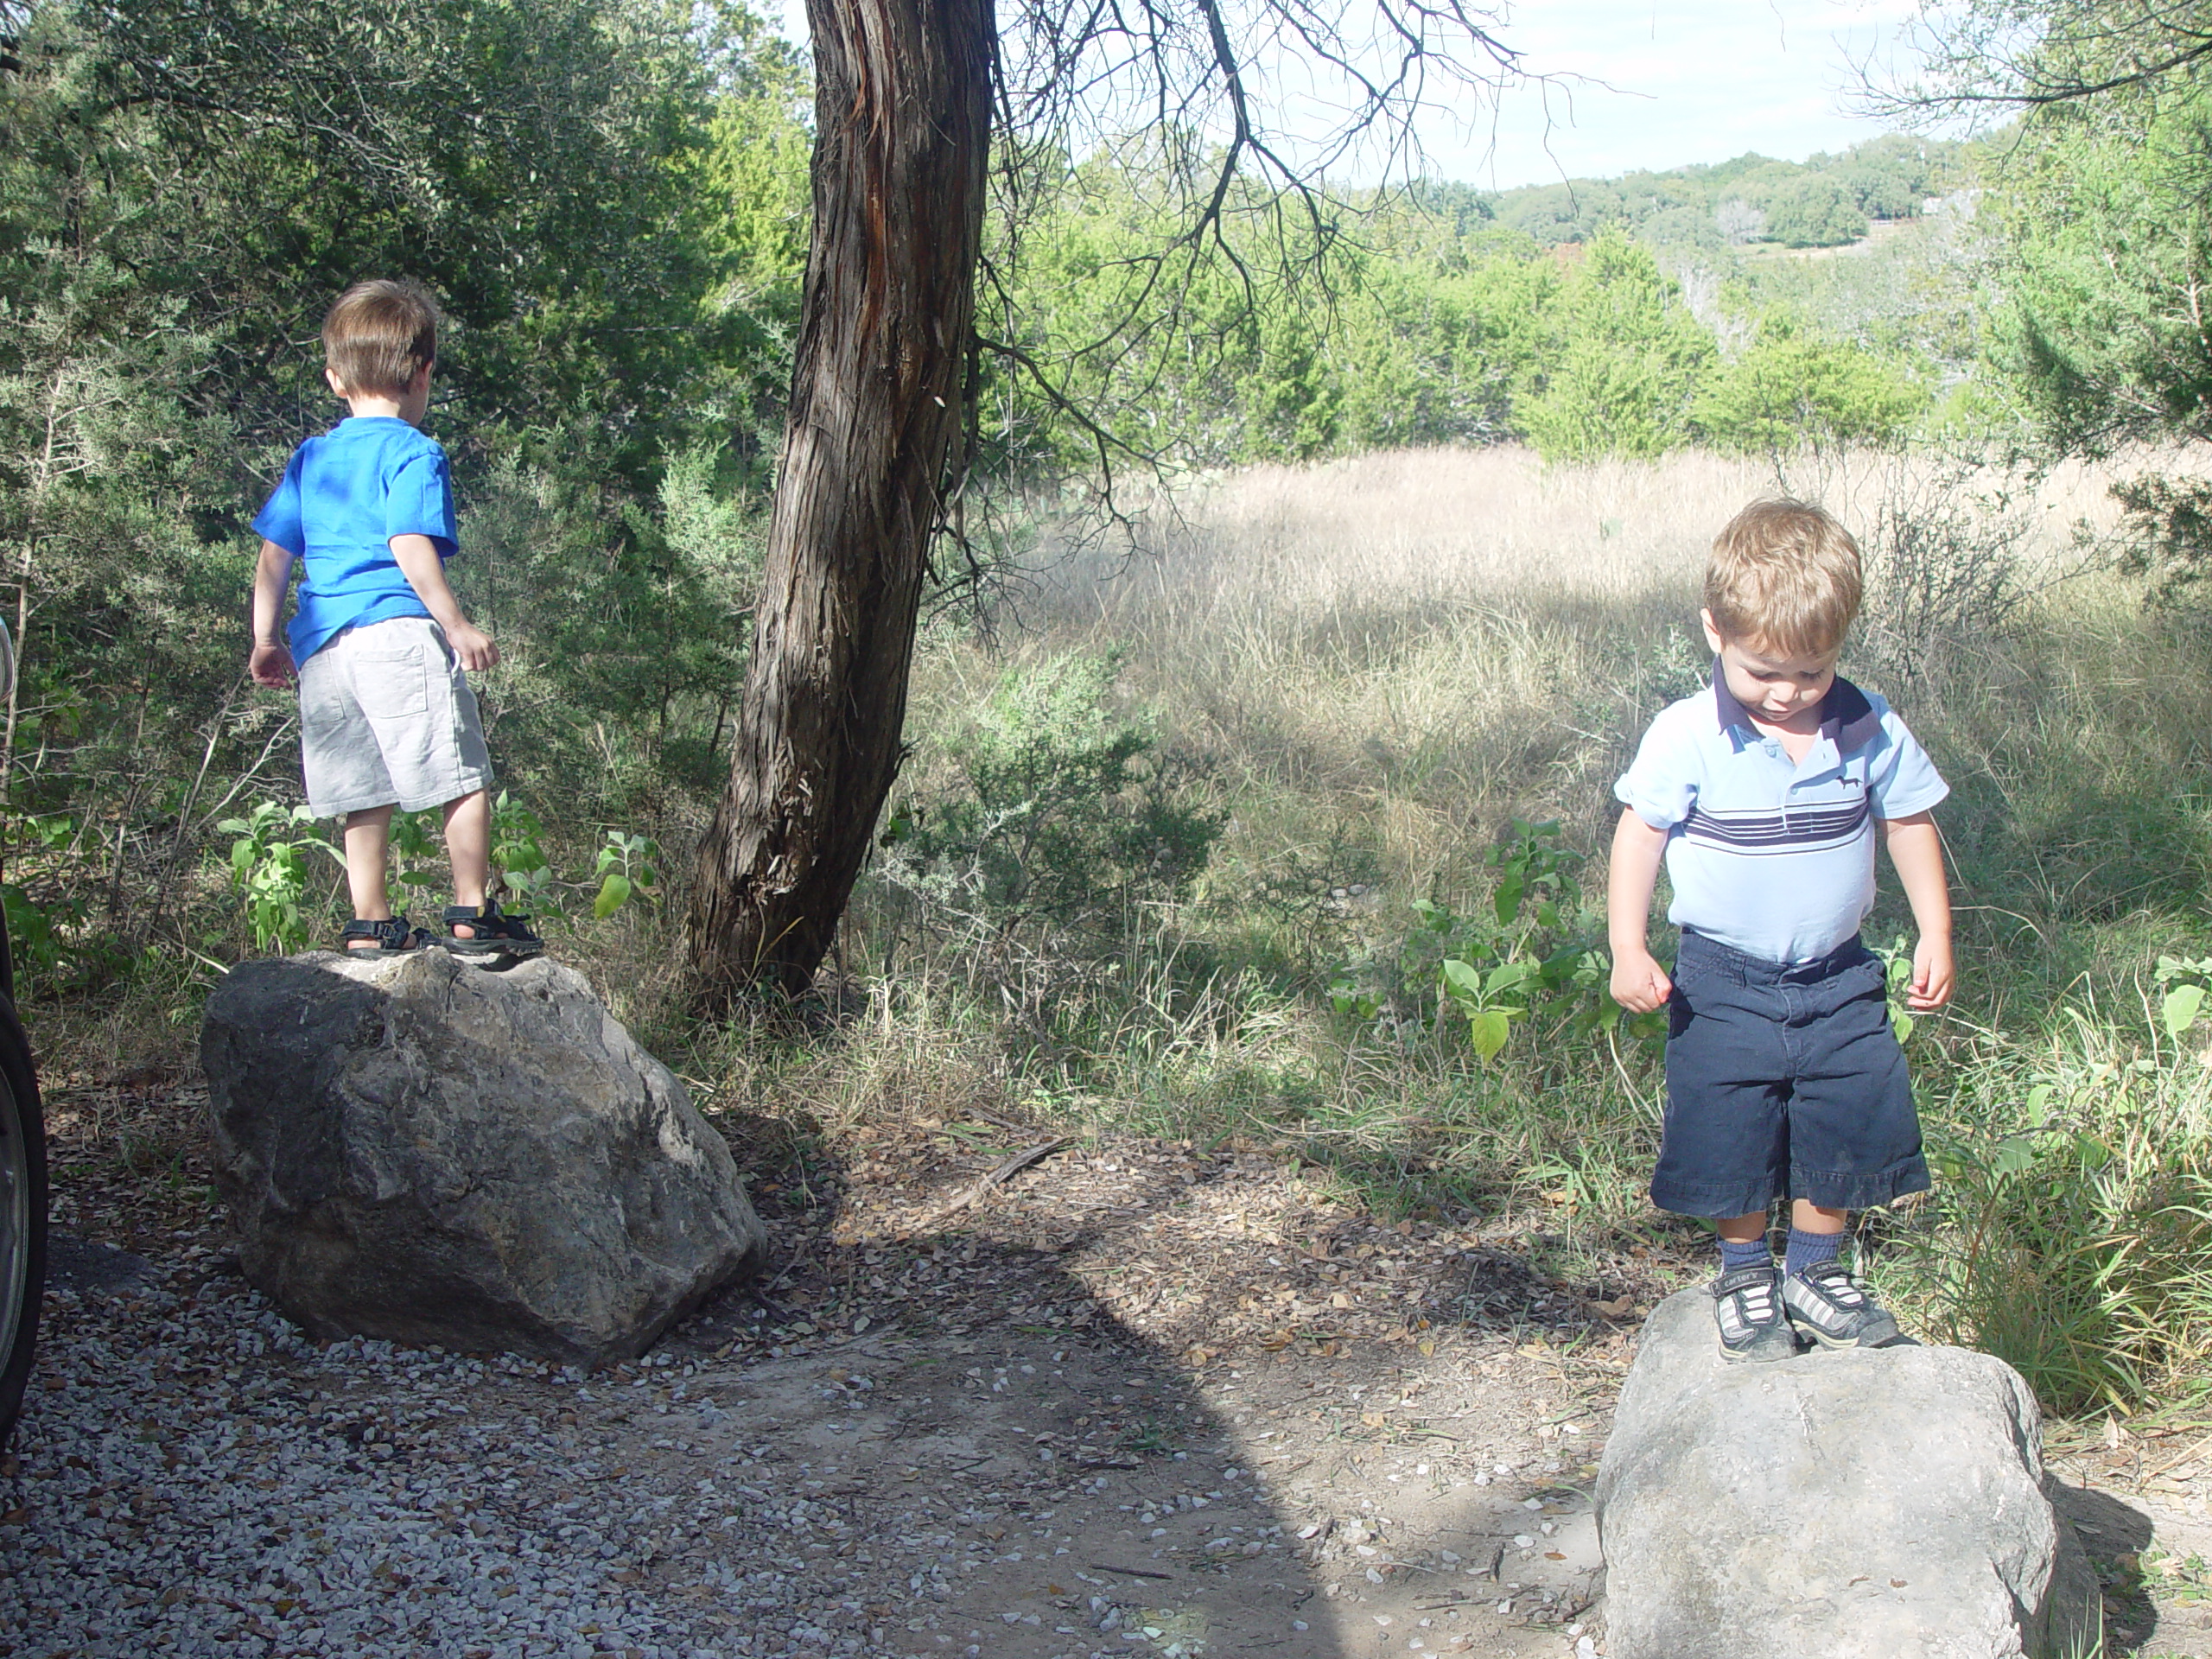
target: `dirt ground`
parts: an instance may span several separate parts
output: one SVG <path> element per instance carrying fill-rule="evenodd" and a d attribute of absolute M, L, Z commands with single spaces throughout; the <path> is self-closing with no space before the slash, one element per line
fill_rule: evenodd
<path fill-rule="evenodd" d="M 597 1484 L 606 1495 L 685 1492 L 709 1459 L 744 1454 L 740 1492 L 804 1504 L 791 1564 L 836 1573 L 884 1652 L 1041 1658 L 1111 1651 L 1169 1655 L 1604 1654 L 1603 1576 L 1588 1497 L 1639 1317 L 1694 1264 L 1624 1255 L 1587 1283 L 1554 1283 L 1533 1268 L 1525 1236 L 1416 1222 L 1387 1225 L 1328 1198 L 1294 1162 L 1268 1153 L 1128 1140 L 1071 1143 L 1021 1126 L 978 1120 L 890 1126 L 805 1160 L 779 1156 L 755 1192 L 776 1243 L 766 1276 L 712 1303 L 664 1339 L 664 1365 L 621 1368 L 583 1389 L 524 1374 L 495 1380 L 563 1485 Z M 2069 1505 L 2107 1580 L 2114 1652 L 2212 1656 L 2212 1611 L 2196 1603 L 2212 1549 L 2212 1440 L 2118 1438 L 2053 1446 L 2055 1465 L 2083 1492 Z M 87 1244 L 228 1271 L 223 1219 L 207 1208 L 195 1168 L 141 1181 L 72 1157 L 71 1128 L 99 1115 L 57 1090 L 57 1225 Z M 625 1559 L 633 1592 L 690 1611 L 693 1640 L 715 1651 L 714 1538 L 695 1532 Z M 908 1545 L 924 1524 L 946 1540 L 918 1567 Z"/>

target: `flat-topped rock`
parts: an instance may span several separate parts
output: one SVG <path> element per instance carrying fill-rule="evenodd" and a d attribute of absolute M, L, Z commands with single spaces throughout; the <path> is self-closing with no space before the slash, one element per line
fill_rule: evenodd
<path fill-rule="evenodd" d="M 1709 1295 L 1693 1289 L 1669 1297 L 1649 1318 L 1604 1455 L 1596 1494 L 1606 1569 L 1606 1614 L 1611 1659 L 2038 1659 L 2087 1650 L 2099 1624 L 2099 1589 L 2084 1553 L 2047 1497 L 2037 1408 L 2025 1382 L 2008 1366 L 1987 1354 L 1941 1346 L 1811 1352 L 1771 1364 L 1728 1363 L 1717 1354 Z"/>
<path fill-rule="evenodd" d="M 508 1351 L 589 1366 L 636 1356 L 697 1303 L 757 1265 L 766 1243 L 728 1148 L 669 1070 L 639 1047 L 576 971 L 543 957 L 494 972 L 433 950 L 385 959 L 320 953 L 239 964 L 210 996 L 201 1039 L 219 1191 L 238 1223 L 245 1274 L 314 1336 L 363 1335 L 461 1351 Z"/>

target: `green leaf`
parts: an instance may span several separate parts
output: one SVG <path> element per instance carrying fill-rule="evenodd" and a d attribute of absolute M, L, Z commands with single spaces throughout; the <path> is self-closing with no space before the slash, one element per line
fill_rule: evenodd
<path fill-rule="evenodd" d="M 1476 1013 L 1470 1017 L 1470 1040 L 1479 1059 L 1487 1065 L 1503 1048 L 1510 1036 L 1510 1020 L 1504 1010 L 1489 1009 Z"/>
<path fill-rule="evenodd" d="M 1535 970 L 1529 964 L 1521 962 L 1508 962 L 1492 969 L 1487 978 L 1486 989 L 1492 994 L 1520 984 L 1530 978 Z"/>
<path fill-rule="evenodd" d="M 1493 901 L 1497 920 L 1501 925 L 1510 923 L 1517 912 L 1526 888 L 1526 880 L 1523 870 L 1510 867 L 1501 879 L 1494 893 Z"/>
<path fill-rule="evenodd" d="M 593 911 L 594 919 L 604 919 L 620 908 L 631 895 L 631 884 L 627 877 L 618 872 L 607 874 L 594 903 Z"/>
<path fill-rule="evenodd" d="M 2033 1138 L 2024 1135 L 2014 1135 L 1999 1143 L 1990 1166 L 1993 1173 L 2000 1176 L 2019 1173 L 2033 1166 L 2037 1160 Z"/>
<path fill-rule="evenodd" d="M 2085 1134 L 2078 1134 L 2075 1136 L 2076 1154 L 2086 1169 L 2096 1170 L 2111 1161 L 2114 1155 L 2109 1146 Z"/>
<path fill-rule="evenodd" d="M 2164 1024 L 2170 1036 L 2178 1041 L 2197 1020 L 2202 1008 L 2206 995 L 2205 988 L 2200 985 L 2188 984 L 2173 988 L 2163 1000 L 2162 1013 Z"/>
<path fill-rule="evenodd" d="M 1456 998 L 1479 1002 L 1482 994 L 1482 978 L 1478 970 L 1465 962 L 1456 959 L 1446 959 L 1440 965 L 1447 992 Z"/>
<path fill-rule="evenodd" d="M 1915 1027 L 1916 1022 L 1912 1015 L 1900 1008 L 1891 1006 L 1891 1019 L 1896 1039 L 1901 1046 L 1909 1041 Z"/>

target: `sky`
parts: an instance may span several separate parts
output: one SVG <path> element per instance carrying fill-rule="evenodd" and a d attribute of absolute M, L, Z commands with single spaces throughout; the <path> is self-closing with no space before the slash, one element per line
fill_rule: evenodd
<path fill-rule="evenodd" d="M 1523 88 L 1466 118 L 1439 108 L 1420 124 L 1430 175 L 1496 189 L 1726 160 L 1750 149 L 1793 162 L 1879 135 L 1884 125 L 1845 113 L 1858 65 L 1890 68 L 1898 63 L 1919 0 L 1476 0 L 1474 10 L 1503 14 L 1495 32 L 1533 73 L 1558 77 L 1547 89 Z M 771 16 L 780 5 L 786 35 L 805 39 L 804 0 L 769 0 Z"/>
<path fill-rule="evenodd" d="M 1533 71 L 1586 79 L 1507 94 L 1499 109 L 1482 111 L 1476 127 L 1441 111 L 1422 124 L 1433 175 L 1496 188 L 1723 161 L 1751 149 L 1793 162 L 1879 135 L 1884 125 L 1845 113 L 1857 65 L 1871 61 L 1878 72 L 1909 61 L 1904 29 L 1920 8 L 1910 0 L 1526 0 L 1512 7 L 1498 33 Z"/>

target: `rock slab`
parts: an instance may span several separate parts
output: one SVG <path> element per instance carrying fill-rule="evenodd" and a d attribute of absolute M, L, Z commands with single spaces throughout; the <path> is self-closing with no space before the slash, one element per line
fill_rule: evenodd
<path fill-rule="evenodd" d="M 315 1337 L 360 1335 L 465 1351 L 505 1351 L 592 1367 L 638 1355 L 685 1313 L 760 1262 L 766 1241 L 727 1147 L 667 1069 L 639 1047 L 577 972 L 543 957 L 493 972 L 431 950 L 380 960 L 323 953 L 246 963 L 231 970 L 210 999 L 201 1036 L 218 1190 L 238 1223 L 245 1275 Z"/>
<path fill-rule="evenodd" d="M 1811 1352 L 1772 1364 L 1729 1363 L 1718 1357 L 1709 1295 L 1696 1289 L 1670 1296 L 1649 1318 L 1604 1455 L 1596 1491 L 1611 1659 L 2011 1659 L 2086 1652 L 2100 1627 L 2100 1591 L 2085 1554 L 2048 1499 L 2034 1397 L 2015 1370 L 1988 1355 L 1946 1346 Z"/>

